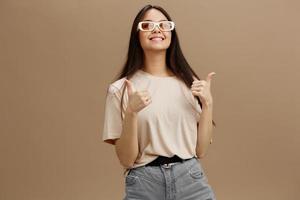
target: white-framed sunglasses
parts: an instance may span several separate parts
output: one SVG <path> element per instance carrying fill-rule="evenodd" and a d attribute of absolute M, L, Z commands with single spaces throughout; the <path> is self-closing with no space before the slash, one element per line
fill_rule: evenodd
<path fill-rule="evenodd" d="M 158 22 L 148 21 L 142 21 L 138 23 L 138 25 L 137 30 L 144 31 L 152 31 L 154 30 L 156 26 L 162 31 L 172 31 L 175 27 L 175 23 L 172 21 L 162 21 Z"/>

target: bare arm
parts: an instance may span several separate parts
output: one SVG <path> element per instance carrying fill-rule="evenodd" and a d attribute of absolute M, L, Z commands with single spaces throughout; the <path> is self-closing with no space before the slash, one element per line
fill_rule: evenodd
<path fill-rule="evenodd" d="M 121 164 L 126 168 L 131 168 L 138 155 L 138 147 L 137 126 L 137 113 L 132 111 L 130 111 L 127 109 L 125 113 L 125 115 L 123 123 L 123 130 L 120 138 L 116 141 L 115 146 L 116 153 L 119 159 Z"/>
<path fill-rule="evenodd" d="M 203 106 L 201 115 L 198 126 L 197 141 L 196 151 L 197 157 L 202 158 L 203 158 L 208 148 L 210 142 L 211 144 L 212 140 L 212 127 L 213 129 L 212 122 L 212 105 L 207 105 L 209 106 Z"/>
<path fill-rule="evenodd" d="M 202 110 L 199 122 L 198 124 L 197 137 L 196 154 L 198 158 L 203 158 L 208 148 L 210 142 L 211 144 L 212 142 L 212 127 L 213 129 L 212 118 L 213 104 L 212 95 L 210 89 L 211 82 L 212 76 L 216 74 L 215 72 L 210 72 L 207 76 L 205 80 L 198 80 L 194 76 L 194 80 L 192 84 L 191 88 L 193 95 L 197 96 L 199 97 L 202 104 Z"/>
<path fill-rule="evenodd" d="M 122 132 L 121 137 L 117 140 L 115 145 L 116 149 L 116 152 L 121 164 L 126 168 L 131 168 L 137 158 L 139 152 L 138 139 L 137 126 L 138 128 L 137 121 L 137 113 L 145 107 L 151 103 L 151 98 L 149 95 L 148 91 L 136 91 L 134 85 L 130 81 L 126 79 L 127 88 L 129 100 L 128 101 L 128 105 L 125 112 L 125 116 L 122 125 Z"/>

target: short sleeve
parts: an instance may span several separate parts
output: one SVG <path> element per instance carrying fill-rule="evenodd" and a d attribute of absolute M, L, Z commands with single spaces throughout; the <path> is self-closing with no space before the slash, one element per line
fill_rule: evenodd
<path fill-rule="evenodd" d="M 104 112 L 104 120 L 102 136 L 102 140 L 107 143 L 112 144 L 114 144 L 111 139 L 115 139 L 120 138 L 122 131 L 122 121 L 121 116 L 120 99 L 118 95 L 114 91 L 114 89 L 112 85 L 110 85 L 107 91 Z"/>

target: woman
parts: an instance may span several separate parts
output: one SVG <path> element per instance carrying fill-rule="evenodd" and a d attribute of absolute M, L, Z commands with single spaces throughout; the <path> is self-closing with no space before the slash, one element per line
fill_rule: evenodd
<path fill-rule="evenodd" d="M 212 141 L 212 128 L 215 124 L 212 118 L 212 96 L 210 90 L 211 79 L 215 72 L 209 73 L 205 80 L 200 80 L 187 62 L 182 53 L 175 28 L 175 24 L 165 10 L 158 6 L 147 5 L 137 14 L 132 27 L 127 60 L 119 76 L 114 82 L 110 84 L 107 91 L 103 136 L 103 141 L 115 145 L 117 157 L 125 170 L 126 195 L 124 200 L 138 199 L 143 200 L 160 200 L 164 199 L 193 200 L 207 200 L 216 198 L 199 161 L 205 154 L 209 145 Z"/>

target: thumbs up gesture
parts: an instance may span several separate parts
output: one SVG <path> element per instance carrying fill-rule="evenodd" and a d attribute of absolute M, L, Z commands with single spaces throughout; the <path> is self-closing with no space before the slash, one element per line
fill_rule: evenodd
<path fill-rule="evenodd" d="M 136 113 L 143 109 L 145 107 L 149 105 L 152 101 L 150 96 L 149 95 L 148 91 L 144 90 L 145 91 L 136 91 L 136 90 L 132 82 L 126 79 L 125 79 L 127 90 L 128 98 L 128 102 L 127 111 Z"/>
<path fill-rule="evenodd" d="M 211 88 L 211 82 L 212 76 L 216 74 L 215 72 L 212 72 L 208 74 L 206 80 L 200 80 L 194 79 L 194 80 L 191 87 L 192 94 L 199 97 L 201 102 L 204 106 L 207 106 L 212 105 L 213 102 L 211 92 L 210 86 Z"/>

